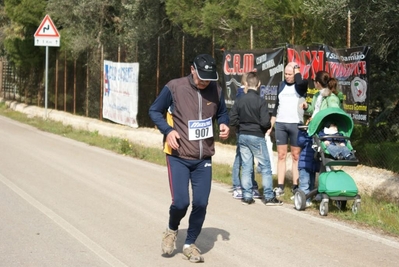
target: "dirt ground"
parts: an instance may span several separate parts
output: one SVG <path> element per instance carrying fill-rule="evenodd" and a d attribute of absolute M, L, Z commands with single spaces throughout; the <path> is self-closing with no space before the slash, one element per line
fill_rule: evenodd
<path fill-rule="evenodd" d="M 154 128 L 142 128 L 134 129 L 129 127 L 101 121 L 89 118 L 74 115 L 60 111 L 47 109 L 47 117 L 53 120 L 62 122 L 66 125 L 70 125 L 76 128 L 91 131 L 98 131 L 99 135 L 110 136 L 125 138 L 133 142 L 152 147 L 162 148 L 162 136 L 160 132 Z M 399 174 L 382 169 L 365 166 L 361 164 L 355 167 L 344 167 L 340 168 L 349 174 L 355 181 L 359 189 L 360 195 L 364 194 L 373 195 L 378 195 L 393 202 L 399 203 Z M 235 153 L 235 146 L 216 143 L 216 155 L 213 157 L 213 161 L 217 163 L 233 165 Z M 9 107 L 17 111 L 28 114 L 28 116 L 33 116 L 44 117 L 45 113 L 44 109 L 39 107 L 27 105 L 15 102 L 6 102 Z M 287 179 L 292 179 L 291 174 L 291 161 L 288 155 L 287 162 Z M 274 164 L 276 164 L 277 155 L 275 151 L 274 156 Z"/>

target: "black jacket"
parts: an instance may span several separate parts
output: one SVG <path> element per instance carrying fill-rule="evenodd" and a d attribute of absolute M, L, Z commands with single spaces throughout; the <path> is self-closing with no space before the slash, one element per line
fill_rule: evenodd
<path fill-rule="evenodd" d="M 256 90 L 249 89 L 247 93 L 236 100 L 229 114 L 230 118 L 230 125 L 237 127 L 238 125 L 239 134 L 243 134 L 252 135 L 260 137 L 264 137 L 267 130 L 271 127 L 270 118 L 268 111 L 268 107 L 265 99 L 261 98 Z"/>

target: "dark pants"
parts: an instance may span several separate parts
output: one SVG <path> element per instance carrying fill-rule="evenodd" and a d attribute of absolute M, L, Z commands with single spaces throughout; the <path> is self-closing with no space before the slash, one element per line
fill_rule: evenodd
<path fill-rule="evenodd" d="M 172 199 L 172 203 L 170 207 L 169 216 L 169 228 L 172 230 L 177 230 L 180 224 L 181 219 L 185 216 L 190 203 L 189 187 L 189 183 L 191 180 L 192 194 L 192 210 L 189 219 L 189 225 L 185 244 L 194 244 L 201 231 L 205 218 L 208 201 L 211 189 L 212 175 L 212 165 L 211 158 L 200 160 L 189 160 L 167 155 L 166 158 L 169 178 L 169 182 Z"/>

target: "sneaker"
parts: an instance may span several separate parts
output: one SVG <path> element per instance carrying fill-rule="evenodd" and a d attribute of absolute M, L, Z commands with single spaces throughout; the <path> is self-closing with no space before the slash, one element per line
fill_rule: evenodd
<path fill-rule="evenodd" d="M 277 187 L 273 189 L 274 192 L 276 197 L 279 197 L 284 195 L 284 190 L 279 187 Z"/>
<path fill-rule="evenodd" d="M 247 199 L 244 198 L 241 200 L 243 205 L 250 205 L 256 202 L 255 201 L 253 198 Z"/>
<path fill-rule="evenodd" d="M 295 195 L 294 195 L 290 197 L 290 200 L 294 201 L 295 197 Z"/>
<path fill-rule="evenodd" d="M 204 262 L 204 260 L 203 256 L 200 255 L 201 251 L 197 248 L 195 244 L 191 244 L 189 247 L 183 248 L 183 259 L 189 260 L 189 261 L 193 263 Z"/>
<path fill-rule="evenodd" d="M 233 194 L 233 198 L 238 199 L 242 199 L 242 192 L 241 188 L 238 188 L 234 189 L 232 196 Z"/>
<path fill-rule="evenodd" d="M 162 242 L 161 246 L 163 254 L 166 254 L 171 255 L 176 248 L 176 244 L 175 244 L 177 237 L 178 230 L 174 231 L 167 228 L 165 232 L 163 234 Z"/>
<path fill-rule="evenodd" d="M 261 199 L 262 197 L 259 192 L 258 189 L 253 189 L 253 198 L 257 199 Z"/>
<path fill-rule="evenodd" d="M 270 199 L 263 199 L 262 202 L 267 206 L 279 206 L 283 205 L 283 202 L 279 200 L 275 197 L 274 197 Z"/>
<path fill-rule="evenodd" d="M 310 199 L 306 200 L 306 208 L 308 208 L 312 206 L 314 204 L 309 200 Z"/>

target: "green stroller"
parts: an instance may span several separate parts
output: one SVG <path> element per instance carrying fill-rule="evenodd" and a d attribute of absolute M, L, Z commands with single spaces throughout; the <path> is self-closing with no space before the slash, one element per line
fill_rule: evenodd
<path fill-rule="evenodd" d="M 313 148 L 315 151 L 315 159 L 320 161 L 320 168 L 318 182 L 318 187 L 312 190 L 307 194 L 300 190 L 296 190 L 294 197 L 294 201 L 295 209 L 303 211 L 306 207 L 306 199 L 312 199 L 315 201 L 320 201 L 319 212 L 321 216 L 326 216 L 329 209 L 329 202 L 331 199 L 340 210 L 345 210 L 348 200 L 353 200 L 352 212 L 356 214 L 360 210 L 361 198 L 358 193 L 358 189 L 352 177 L 342 170 L 335 170 L 334 167 L 341 166 L 358 166 L 358 159 L 337 159 L 332 157 L 318 133 L 322 130 L 327 123 L 333 121 L 336 125 L 342 135 L 339 139 L 345 139 L 347 148 L 354 154 L 355 152 L 349 140 L 353 130 L 354 124 L 352 118 L 346 112 L 339 108 L 328 108 L 318 112 L 312 119 L 308 126 L 299 126 L 300 130 L 307 130 L 308 134 L 313 140 Z M 332 138 L 337 136 L 324 135 L 323 138 Z"/>

